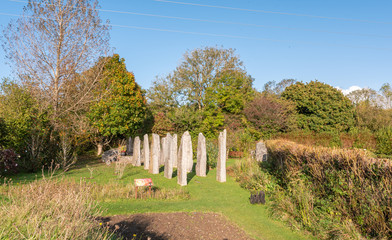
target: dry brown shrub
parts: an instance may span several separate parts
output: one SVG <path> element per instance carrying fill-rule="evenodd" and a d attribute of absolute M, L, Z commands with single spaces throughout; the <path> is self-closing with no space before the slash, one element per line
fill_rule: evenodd
<path fill-rule="evenodd" d="M 107 183 L 103 185 L 94 183 L 88 183 L 91 190 L 91 196 L 94 200 L 101 201 L 115 201 L 121 199 L 129 199 L 135 197 L 135 188 L 133 184 L 127 184 L 125 185 L 118 182 L 113 183 Z M 152 186 L 151 197 L 147 186 L 143 188 L 139 188 L 137 198 L 140 199 L 152 198 L 157 199 L 189 199 L 190 196 L 188 192 L 182 189 L 160 189 Z"/>
<path fill-rule="evenodd" d="M 100 224 L 95 219 L 102 214 L 90 197 L 90 186 L 82 182 L 78 183 L 73 181 L 46 179 L 27 184 L 17 185 L 10 183 L 3 184 L 0 188 L 0 194 L 7 200 L 0 207 L 0 225 L 2 230 L 0 232 L 0 239 L 108 239 L 111 237 L 107 229 L 100 227 Z"/>
<path fill-rule="evenodd" d="M 344 238 L 345 233 L 350 239 L 355 236 L 353 229 L 360 232 L 367 237 L 381 239 L 392 239 L 392 162 L 388 159 L 375 159 L 368 151 L 356 149 L 343 149 L 306 146 L 283 140 L 272 140 L 267 142 L 267 146 L 272 169 L 276 172 L 284 188 L 289 189 L 299 179 L 307 179 L 307 189 L 313 193 L 316 198 L 324 201 L 324 205 L 329 207 L 329 213 L 341 223 L 331 229 L 329 237 L 341 231 L 340 238 Z"/>

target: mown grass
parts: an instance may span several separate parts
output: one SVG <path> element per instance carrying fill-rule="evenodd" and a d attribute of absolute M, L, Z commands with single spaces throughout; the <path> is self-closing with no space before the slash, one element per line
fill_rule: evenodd
<path fill-rule="evenodd" d="M 78 181 L 82 179 L 91 185 L 95 190 L 92 192 L 100 192 L 96 189 L 119 189 L 121 197 L 115 194 L 108 197 L 104 194 L 96 198 L 98 201 L 98 205 L 102 210 L 105 216 L 124 214 L 159 212 L 216 212 L 220 213 L 230 221 L 236 224 L 254 238 L 259 239 L 310 239 L 311 237 L 298 232 L 294 232 L 283 223 L 272 219 L 266 206 L 260 205 L 251 205 L 249 202 L 249 191 L 242 188 L 239 185 L 234 179 L 228 176 L 226 183 L 218 183 L 216 180 L 216 170 L 210 170 L 205 178 L 194 176 L 193 172 L 188 175 L 188 185 L 184 187 L 180 187 L 177 183 L 176 177 L 170 180 L 163 177 L 163 172 L 157 175 L 150 174 L 141 167 L 127 166 L 121 179 L 114 175 L 115 169 L 114 165 L 108 166 L 95 160 L 91 162 L 86 162 L 65 173 L 59 173 L 55 177 L 68 179 Z M 159 199 L 149 197 L 145 194 L 143 199 L 134 199 L 132 192 L 132 183 L 135 178 L 152 178 L 155 188 L 164 192 L 175 193 L 170 197 L 163 197 Z M 21 184 L 39 179 L 40 175 L 30 174 L 24 174 L 15 177 L 12 182 Z M 234 160 L 229 160 L 228 165 L 234 164 Z M 92 179 L 90 179 L 90 170 L 93 170 Z M 88 163 L 88 168 L 84 165 Z"/>

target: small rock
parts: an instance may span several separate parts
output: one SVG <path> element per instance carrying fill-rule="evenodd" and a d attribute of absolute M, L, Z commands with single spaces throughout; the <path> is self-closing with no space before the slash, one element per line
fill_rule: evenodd
<path fill-rule="evenodd" d="M 107 151 L 105 151 L 102 155 L 102 161 L 109 165 L 110 163 L 118 160 L 117 158 L 119 154 L 119 149 L 115 148 L 117 149 L 111 149 Z"/>
<path fill-rule="evenodd" d="M 251 204 L 265 204 L 265 195 L 264 191 L 261 191 L 257 194 L 251 194 L 250 201 Z"/>

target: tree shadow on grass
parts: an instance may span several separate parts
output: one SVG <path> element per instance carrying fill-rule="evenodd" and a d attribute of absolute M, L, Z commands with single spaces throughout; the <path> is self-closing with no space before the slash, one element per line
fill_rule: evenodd
<path fill-rule="evenodd" d="M 103 222 L 103 226 L 108 226 L 110 230 L 116 234 L 116 236 L 121 237 L 125 240 L 137 239 L 144 240 L 150 239 L 159 240 L 168 240 L 171 238 L 165 234 L 155 233 L 157 232 L 149 231 L 148 228 L 152 222 L 148 217 L 142 216 L 136 216 L 128 220 L 126 219 L 119 222 L 111 222 L 109 217 L 98 218 L 99 221 Z"/>
<path fill-rule="evenodd" d="M 176 170 L 173 170 L 173 171 L 172 177 L 174 177 L 172 178 L 177 177 L 178 173 L 178 172 L 177 168 Z"/>
<path fill-rule="evenodd" d="M 83 155 L 78 157 L 78 161 L 74 164 L 71 166 L 69 170 L 75 170 L 85 168 L 87 164 L 89 167 L 95 167 L 100 166 L 104 164 L 101 157 L 100 156 L 90 155 Z"/>
<path fill-rule="evenodd" d="M 193 171 L 187 174 L 187 181 L 189 184 L 191 180 L 196 176 L 196 172 Z"/>

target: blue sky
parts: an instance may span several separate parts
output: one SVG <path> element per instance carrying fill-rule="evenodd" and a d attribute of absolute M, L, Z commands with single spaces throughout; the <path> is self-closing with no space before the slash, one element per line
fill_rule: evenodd
<path fill-rule="evenodd" d="M 101 0 L 101 18 L 110 20 L 112 25 L 124 25 L 128 27 L 113 26 L 111 32 L 111 45 L 119 55 L 125 59 L 128 70 L 134 72 L 137 82 L 145 89 L 149 88 L 156 76 L 165 76 L 179 65 L 185 51 L 208 46 L 222 46 L 226 48 L 235 48 L 250 75 L 255 79 L 254 86 L 260 90 L 266 82 L 292 78 L 306 82 L 316 79 L 336 87 L 347 89 L 352 86 L 369 87 L 378 90 L 383 83 L 392 82 L 392 0 L 371 0 L 282 0 L 278 1 L 248 0 Z M 20 1 L 0 0 L 0 24 L 3 28 L 14 17 L 3 14 L 20 14 L 26 2 Z M 4 51 L 0 49 L 0 78 L 11 76 L 11 70 L 6 63 Z M 185 18 L 197 19 L 206 21 L 185 20 Z M 163 16 L 179 18 L 166 18 L 157 16 Z"/>

